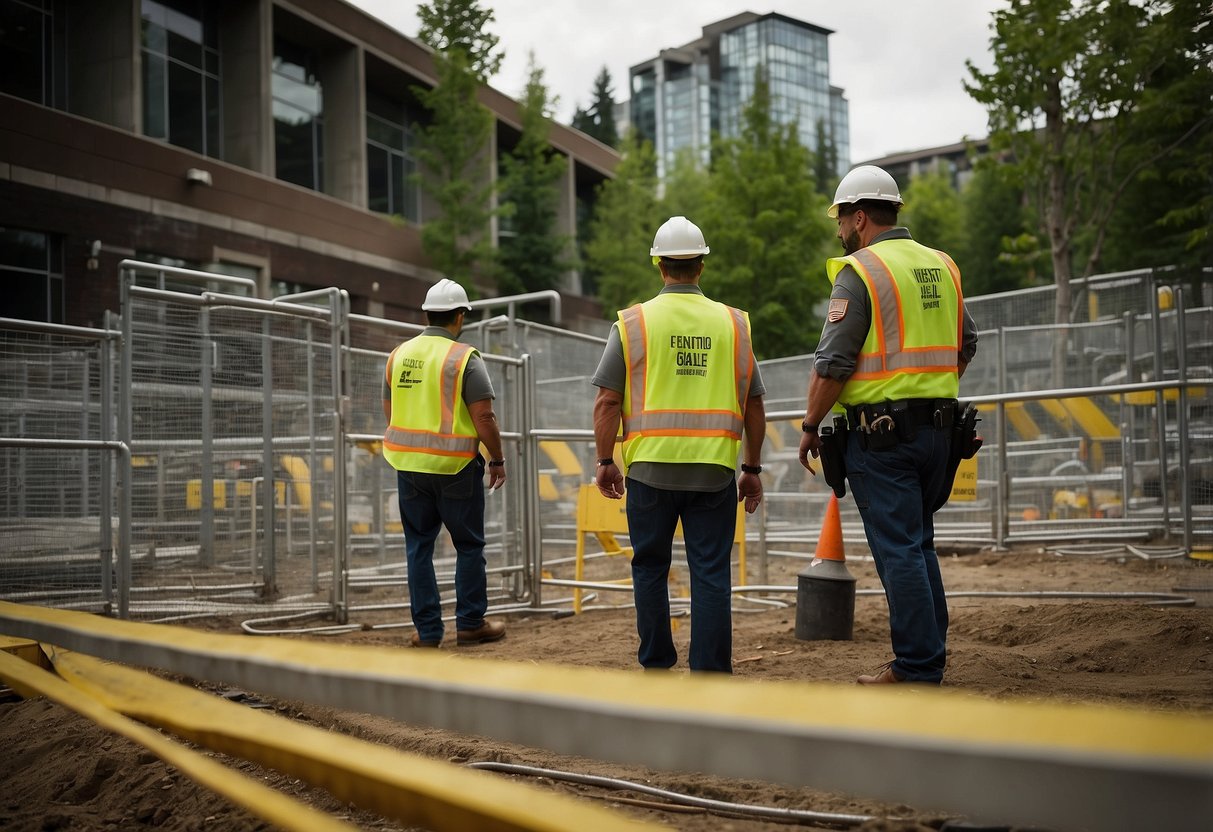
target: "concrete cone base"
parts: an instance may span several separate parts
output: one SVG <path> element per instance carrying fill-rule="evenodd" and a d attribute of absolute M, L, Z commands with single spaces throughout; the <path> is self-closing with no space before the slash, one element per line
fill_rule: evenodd
<path fill-rule="evenodd" d="M 842 561 L 816 559 L 798 574 L 798 581 L 795 637 L 801 640 L 851 640 L 853 636 L 854 611 L 856 592 L 856 579 L 851 575 Z"/>

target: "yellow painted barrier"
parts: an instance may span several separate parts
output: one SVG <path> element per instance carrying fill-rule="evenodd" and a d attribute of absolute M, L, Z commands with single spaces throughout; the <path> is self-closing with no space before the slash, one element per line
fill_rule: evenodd
<path fill-rule="evenodd" d="M 57 672 L 71 684 L 115 710 L 222 753 L 252 761 L 302 779 L 364 809 L 436 832 L 474 830 L 489 832 L 558 832 L 569 829 L 636 830 L 663 828 L 634 822 L 606 809 L 496 776 L 345 736 L 221 699 L 147 674 L 73 652 L 55 650 L 51 657 Z"/>
<path fill-rule="evenodd" d="M 213 760 L 161 736 L 158 732 L 118 714 L 54 675 L 14 656 L 0 652 L 0 679 L 13 686 L 36 690 L 40 694 L 90 719 L 97 724 L 142 746 L 196 781 L 271 824 L 286 830 L 333 832 L 353 832 L 356 827 L 318 811 Z"/>
<path fill-rule="evenodd" d="M 1205 829 L 1213 801 L 1213 720 L 1203 715 L 1085 704 L 990 700 L 960 691 L 907 685 L 868 689 L 849 685 L 711 678 L 714 674 L 642 674 L 630 671 L 457 658 L 438 652 L 216 634 L 183 628 L 114 620 L 94 615 L 0 602 L 0 632 L 274 695 L 598 759 L 828 789 L 1013 821 L 1018 825 L 1134 832 L 1140 829 Z"/>
<path fill-rule="evenodd" d="M 603 496 L 594 484 L 582 484 L 579 491 L 576 515 L 577 527 L 576 532 L 575 581 L 583 581 L 584 574 L 585 536 L 591 534 L 596 536 L 607 554 L 630 556 L 632 549 L 619 546 L 614 534 L 627 534 L 626 498 L 621 500 L 611 500 Z M 739 545 L 739 584 L 744 586 L 746 582 L 745 506 L 739 502 L 737 506 L 737 520 L 733 542 Z M 580 613 L 582 605 L 582 588 L 574 587 L 574 613 Z M 629 584 L 630 577 L 609 583 Z M 676 528 L 676 537 L 682 534 L 681 521 Z"/>

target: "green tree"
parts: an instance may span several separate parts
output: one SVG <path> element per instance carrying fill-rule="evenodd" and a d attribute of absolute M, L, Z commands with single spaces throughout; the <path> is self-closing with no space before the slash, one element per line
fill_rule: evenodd
<path fill-rule="evenodd" d="M 417 12 L 420 22 L 419 39 L 441 54 L 459 51 L 465 56 L 466 69 L 473 74 L 480 83 L 486 83 L 500 68 L 502 55 L 498 50 L 499 38 L 487 29 L 496 17 L 491 9 L 481 8 L 477 0 L 434 0 L 419 6 Z"/>
<path fill-rule="evenodd" d="M 572 122 L 573 127 L 591 136 L 610 147 L 619 147 L 619 138 L 614 113 L 614 93 L 608 68 L 604 66 L 595 80 L 589 107 L 584 110 L 578 108 L 575 112 Z"/>
<path fill-rule="evenodd" d="M 942 171 L 932 171 L 913 178 L 903 190 L 904 209 L 900 213 L 900 222 L 908 227 L 916 240 L 924 245 L 954 254 L 962 248 L 963 232 L 962 207 L 960 194 L 953 188 L 948 174 Z"/>
<path fill-rule="evenodd" d="M 685 216 L 697 223 L 710 199 L 712 192 L 712 184 L 711 173 L 698 159 L 695 151 L 690 148 L 681 148 L 676 154 L 673 162 L 663 180 L 663 196 L 660 201 L 659 212 L 663 219 L 674 216 Z"/>
<path fill-rule="evenodd" d="M 615 170 L 614 177 L 600 186 L 585 251 L 585 263 L 589 281 L 594 282 L 606 316 L 613 317 L 614 311 L 650 297 L 660 289 L 660 279 L 648 255 L 656 229 L 665 218 L 661 216 L 657 198 L 656 159 L 652 145 L 631 130 L 623 141 L 622 158 Z"/>
<path fill-rule="evenodd" d="M 1175 151 L 1144 167 L 1130 182 L 1110 222 L 1102 270 L 1115 271 L 1174 264 L 1188 270 L 1213 263 L 1213 133 L 1208 120 L 1209 101 L 1213 94 L 1213 79 L 1209 70 L 1213 63 L 1213 5 L 1192 3 L 1177 6 L 1173 14 L 1180 15 L 1169 28 L 1174 48 L 1165 52 L 1165 62 L 1144 92 L 1138 120 L 1149 127 L 1149 140 L 1124 162 L 1130 171 L 1143 155 L 1178 142 Z M 1184 138 L 1195 127 L 1191 140 Z"/>
<path fill-rule="evenodd" d="M 1027 218 L 1024 206 L 1024 190 L 1022 184 L 1010 176 L 1011 171 L 996 158 L 987 156 L 977 160 L 971 176 L 961 192 L 962 213 L 965 232 L 957 250 L 952 252 L 962 272 L 965 296 L 972 296 L 1007 291 L 1034 285 L 1036 271 L 1020 260 L 1010 259 L 1008 246 L 1017 239 L 1016 253 L 1022 255 L 1022 246 L 1027 242 L 1019 238 L 1036 225 Z"/>
<path fill-rule="evenodd" d="M 429 115 L 428 123 L 417 128 L 420 139 L 417 155 L 421 165 L 419 181 L 438 206 L 438 216 L 428 220 L 422 227 L 422 245 L 436 269 L 468 288 L 479 266 L 491 261 L 492 251 L 489 233 L 493 187 L 487 149 L 494 125 L 493 115 L 476 100 L 479 88 L 499 67 L 501 58 L 495 51 L 498 39 L 485 28 L 494 19 L 491 11 L 481 9 L 475 0 L 435 0 L 419 7 L 420 38 L 434 49 L 436 84 L 433 88 L 417 87 L 413 89 Z"/>
<path fill-rule="evenodd" d="M 835 144 L 827 132 L 824 120 L 819 119 L 816 124 L 816 149 L 814 153 L 814 176 L 816 188 L 818 192 L 832 199 L 833 194 L 838 182 L 837 168 L 838 164 L 837 149 Z"/>
<path fill-rule="evenodd" d="M 810 152 L 799 142 L 796 124 L 778 125 L 772 118 L 769 82 L 761 66 L 756 72 L 754 94 L 745 108 L 740 136 L 733 139 L 719 139 L 714 143 L 711 179 L 711 194 L 700 222 L 712 251 L 701 282 L 708 296 L 750 312 L 755 349 L 761 359 L 807 353 L 814 348 L 820 333 L 820 315 L 814 313 L 814 306 L 829 295 L 829 284 L 824 275 L 823 258 L 834 250 L 835 228 L 826 215 L 828 201 L 815 187 Z"/>
<path fill-rule="evenodd" d="M 1186 95 L 1188 89 L 1160 90 L 1153 86 L 1155 74 L 1168 65 L 1168 57 L 1194 41 L 1189 28 L 1196 3 L 1149 0 L 1010 0 L 1008 7 L 993 13 L 991 45 L 995 67 L 988 74 L 967 63 L 972 82 L 965 85 L 970 95 L 987 108 L 993 150 L 1010 150 L 1037 209 L 1043 232 L 1049 243 L 1056 294 L 1055 322 L 1070 323 L 1073 303 L 1071 282 L 1076 239 L 1086 238 L 1088 250 L 1081 276 L 1090 276 L 1101 256 L 1110 218 L 1130 181 L 1208 127 L 1207 100 L 1209 64 L 1195 65 L 1193 74 L 1204 79 L 1206 115 L 1178 138 L 1164 145 L 1154 140 L 1149 119 L 1136 118 L 1145 103 L 1152 112 L 1162 113 L 1173 92 Z M 1053 347 L 1053 377 L 1060 382 L 1066 356 L 1066 341 L 1059 333 Z M 1208 39 L 1207 26 L 1198 38 Z"/>
<path fill-rule="evenodd" d="M 502 161 L 503 170 L 500 182 L 502 226 L 499 260 L 498 286 L 503 294 L 537 291 L 557 287 L 564 271 L 571 267 L 565 256 L 571 245 L 571 237 L 557 233 L 556 225 L 560 183 L 567 170 L 567 159 L 551 149 L 548 139 L 552 121 L 550 116 L 555 103 L 543 81 L 544 72 L 536 63 L 533 51 L 529 58 L 528 82 L 520 104 L 521 135 L 517 145 Z"/>

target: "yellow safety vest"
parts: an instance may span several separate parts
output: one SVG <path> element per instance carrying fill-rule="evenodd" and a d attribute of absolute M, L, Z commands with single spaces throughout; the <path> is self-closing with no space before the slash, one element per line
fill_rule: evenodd
<path fill-rule="evenodd" d="M 955 398 L 959 389 L 958 354 L 963 332 L 963 298 L 959 268 L 949 256 L 908 239 L 884 240 L 846 257 L 832 258 L 826 264 L 831 285 L 844 266 L 851 265 L 866 285 L 871 308 L 871 323 L 853 375 L 846 381 L 838 400 L 841 405 L 852 405 L 902 399 Z"/>
<path fill-rule="evenodd" d="M 391 419 L 383 440 L 383 456 L 397 470 L 445 474 L 458 473 L 476 455 L 478 448 L 477 434 L 467 407 L 462 398 L 463 376 L 468 362 L 477 351 L 469 345 L 440 336 L 420 335 L 398 346 L 388 358 L 385 377 L 391 393 Z"/>
<path fill-rule="evenodd" d="M 667 293 L 619 312 L 620 330 L 628 376 L 623 406 L 623 457 L 625 468 L 636 462 L 687 463 L 712 463 L 735 469 L 740 448 L 745 409 L 754 369 L 748 314 L 695 293 Z"/>

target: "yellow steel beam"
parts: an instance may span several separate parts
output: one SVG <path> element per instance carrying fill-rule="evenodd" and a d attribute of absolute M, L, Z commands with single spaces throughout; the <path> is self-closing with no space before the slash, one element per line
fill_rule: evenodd
<path fill-rule="evenodd" d="M 613 812 L 575 799 L 505 780 L 497 776 L 381 746 L 285 719 L 267 711 L 255 710 L 147 674 L 70 651 L 53 650 L 51 658 L 57 671 L 67 681 L 115 710 L 221 752 L 257 762 L 320 786 L 345 802 L 437 832 L 475 829 L 485 832 L 560 832 L 571 828 L 626 832 L 663 828 L 635 822 Z"/>
<path fill-rule="evenodd" d="M 352 832 L 358 828 L 312 808 L 184 746 L 165 738 L 155 731 L 116 713 L 49 672 L 7 653 L 0 652 L 0 678 L 11 684 L 35 690 L 40 694 L 90 719 L 97 724 L 142 746 L 195 780 L 269 823 L 286 830 Z"/>
<path fill-rule="evenodd" d="M 1202 830 L 1213 813 L 1213 721 L 1208 716 L 1038 702 L 996 702 L 955 692 L 902 684 L 878 690 L 851 686 L 786 682 L 747 683 L 705 675 L 653 674 L 525 663 L 460 660 L 440 651 L 419 651 L 222 635 L 0 602 L 0 630 L 129 663 L 146 665 L 281 696 L 600 759 L 830 789 L 964 812 L 981 819 L 1065 828 Z"/>

